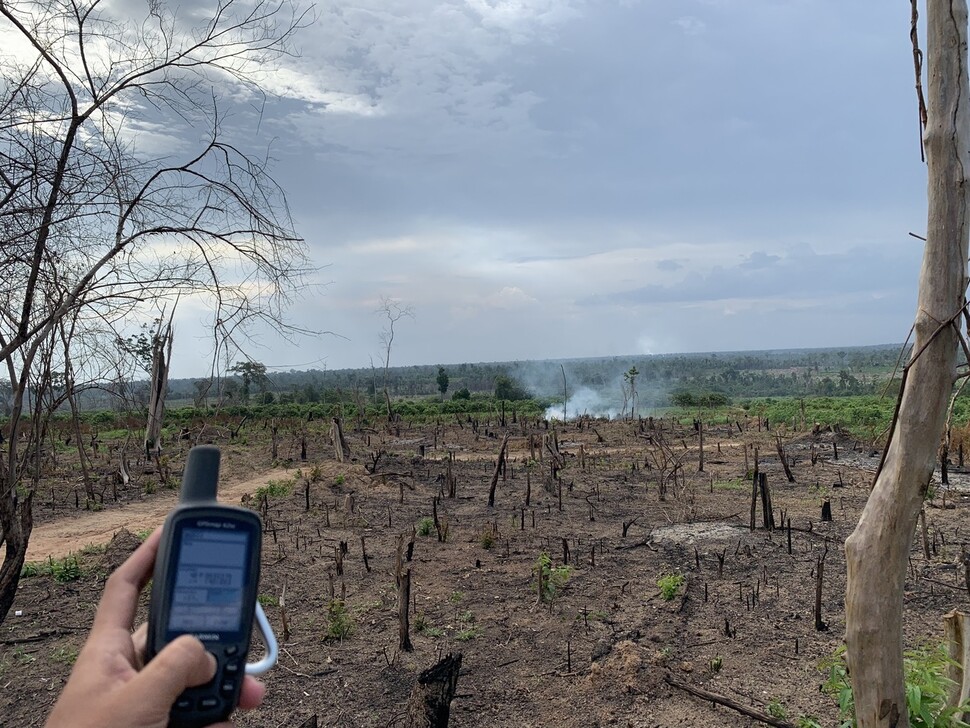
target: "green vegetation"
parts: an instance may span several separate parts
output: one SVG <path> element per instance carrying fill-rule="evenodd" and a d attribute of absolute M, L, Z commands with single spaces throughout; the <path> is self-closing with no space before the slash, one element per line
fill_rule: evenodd
<path fill-rule="evenodd" d="M 948 667 L 952 663 L 943 644 L 934 646 L 925 646 L 905 652 L 904 666 L 907 706 L 910 725 L 914 728 L 968 728 L 968 724 L 956 718 L 957 714 L 970 709 L 970 702 L 954 707 L 946 707 L 947 692 L 952 683 L 946 675 Z M 854 716 L 854 698 L 843 646 L 820 664 L 820 668 L 828 673 L 821 690 L 837 698 L 842 722 L 839 728 L 854 728 L 856 724 Z"/>
<path fill-rule="evenodd" d="M 264 607 L 279 607 L 279 598 L 275 596 L 271 595 L 260 594 L 257 598 L 260 605 Z"/>
<path fill-rule="evenodd" d="M 355 626 L 354 621 L 343 600 L 339 599 L 333 599 L 328 603 L 327 614 L 328 622 L 326 634 L 326 638 L 330 640 L 341 641 L 351 635 Z"/>
<path fill-rule="evenodd" d="M 40 576 L 50 576 L 60 583 L 66 583 L 78 580 L 82 574 L 81 568 L 76 556 L 70 555 L 60 559 L 49 558 L 47 562 L 26 562 L 21 569 L 21 578 Z"/>
<path fill-rule="evenodd" d="M 424 537 L 430 536 L 435 531 L 433 518 L 429 517 L 424 517 L 418 521 L 416 528 L 417 534 Z"/>
<path fill-rule="evenodd" d="M 520 385 L 510 377 L 505 375 L 500 375 L 495 378 L 494 398 L 498 400 L 517 401 L 530 399 L 529 393 Z"/>
<path fill-rule="evenodd" d="M 494 545 L 497 539 L 497 532 L 492 525 L 487 524 L 483 529 L 479 539 L 479 541 L 483 549 L 490 550 Z"/>
<path fill-rule="evenodd" d="M 786 719 L 788 715 L 787 710 L 783 702 L 776 698 L 772 698 L 768 704 L 766 710 L 769 715 L 777 719 L 782 720 Z"/>
<path fill-rule="evenodd" d="M 257 501 L 265 497 L 281 497 L 289 495 L 292 492 L 294 484 L 294 480 L 269 480 L 265 486 L 258 487 L 255 492 L 255 498 Z"/>
<path fill-rule="evenodd" d="M 474 625 L 463 628 L 456 633 L 455 638 L 458 641 L 469 641 L 483 635 L 484 631 L 479 625 Z"/>
<path fill-rule="evenodd" d="M 738 490 L 742 491 L 746 491 L 750 489 L 750 484 L 746 479 L 738 477 L 731 480 L 714 482 L 713 487 L 716 490 L 725 490 L 734 491 Z"/>
<path fill-rule="evenodd" d="M 53 650 L 51 654 L 51 659 L 56 662 L 67 665 L 73 665 L 76 661 L 79 654 L 78 648 L 74 647 L 61 646 Z"/>
<path fill-rule="evenodd" d="M 683 585 L 685 584 L 686 580 L 684 575 L 679 573 L 673 573 L 671 574 L 664 574 L 659 577 L 657 581 L 657 585 L 660 590 L 660 594 L 664 600 L 669 601 L 674 599 Z"/>
<path fill-rule="evenodd" d="M 572 569 L 567 565 L 553 566 L 550 556 L 543 551 L 538 557 L 533 567 L 533 572 L 541 601 L 547 603 L 552 603 L 568 581 Z"/>

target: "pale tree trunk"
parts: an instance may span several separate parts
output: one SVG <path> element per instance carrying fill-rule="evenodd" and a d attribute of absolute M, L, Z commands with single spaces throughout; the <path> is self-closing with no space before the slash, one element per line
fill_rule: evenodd
<path fill-rule="evenodd" d="M 847 656 L 855 698 L 858 728 L 909 727 L 904 687 L 902 629 L 903 587 L 916 523 L 933 469 L 955 376 L 960 314 L 965 302 L 968 245 L 966 188 L 963 170 L 970 166 L 967 95 L 967 0 L 927 0 L 927 125 L 924 136 L 928 169 L 928 227 L 920 278 L 913 356 L 906 374 L 897 418 L 877 480 L 855 531 L 846 541 L 847 582 L 846 593 L 846 628 Z"/>
<path fill-rule="evenodd" d="M 164 330 L 160 330 L 152 339 L 152 370 L 145 442 L 146 455 L 150 458 L 157 458 L 161 451 L 161 432 L 163 425 L 165 400 L 167 392 L 167 384 L 173 340 L 173 331 L 170 319 Z"/>

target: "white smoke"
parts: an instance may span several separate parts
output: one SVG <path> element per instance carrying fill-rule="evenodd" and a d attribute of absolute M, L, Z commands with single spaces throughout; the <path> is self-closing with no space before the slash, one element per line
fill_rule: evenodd
<path fill-rule="evenodd" d="M 566 402 L 566 420 L 573 419 L 587 415 L 593 417 L 605 417 L 611 419 L 618 417 L 621 413 L 615 403 L 607 400 L 602 394 L 587 387 L 581 387 L 569 396 Z M 545 413 L 545 419 L 556 419 L 562 421 L 563 417 L 563 407 L 560 403 L 550 406 Z"/>

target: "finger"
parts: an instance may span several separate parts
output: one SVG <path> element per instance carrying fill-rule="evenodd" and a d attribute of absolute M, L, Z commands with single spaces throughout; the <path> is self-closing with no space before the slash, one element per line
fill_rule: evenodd
<path fill-rule="evenodd" d="M 266 687 L 262 682 L 252 677 L 247 675 L 244 679 L 241 690 L 238 707 L 245 710 L 253 709 L 257 707 L 261 704 L 266 692 Z"/>
<path fill-rule="evenodd" d="M 139 593 L 151 576 L 161 534 L 161 527 L 150 535 L 141 546 L 133 552 L 125 562 L 115 570 L 108 580 L 97 611 L 92 629 L 93 631 L 103 628 L 122 628 L 130 631 L 133 622 Z"/>
<path fill-rule="evenodd" d="M 142 623 L 132 635 L 132 642 L 134 650 L 136 664 L 135 667 L 140 670 L 144 666 L 147 647 L 147 623 Z"/>
<path fill-rule="evenodd" d="M 163 648 L 129 684 L 133 695 L 146 696 L 146 700 L 150 703 L 149 710 L 163 705 L 166 713 L 180 693 L 187 688 L 204 684 L 212 680 L 216 671 L 216 661 L 199 640 L 191 635 L 181 635 Z"/>

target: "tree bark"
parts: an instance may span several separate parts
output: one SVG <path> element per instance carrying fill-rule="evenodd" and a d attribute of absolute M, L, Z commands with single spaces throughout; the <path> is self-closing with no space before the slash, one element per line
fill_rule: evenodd
<path fill-rule="evenodd" d="M 956 370 L 958 331 L 955 324 L 965 303 L 967 254 L 967 193 L 963 170 L 970 167 L 970 110 L 967 106 L 967 0 L 927 0 L 928 122 L 924 135 L 928 168 L 928 227 L 920 278 L 913 355 L 906 369 L 896 418 L 877 479 L 854 533 L 845 542 L 847 569 L 846 606 L 847 655 L 854 691 L 858 728 L 906 728 L 909 724 L 904 686 L 902 624 L 903 588 L 916 522 L 934 466 Z"/>
<path fill-rule="evenodd" d="M 161 452 L 161 434 L 164 418 L 164 408 L 167 391 L 168 375 L 173 339 L 171 317 L 164 330 L 160 330 L 152 338 L 152 366 L 148 412 L 145 441 L 145 450 L 147 458 L 158 458 Z"/>
<path fill-rule="evenodd" d="M 405 724 L 407 728 L 447 728 L 450 717 L 450 704 L 455 695 L 462 661 L 462 653 L 448 654 L 436 664 L 421 673 L 409 699 Z"/>
<path fill-rule="evenodd" d="M 501 444 L 496 465 L 491 479 L 489 492 L 488 507 L 493 507 L 495 500 L 495 493 L 499 475 L 501 474 L 506 455 L 510 435 L 506 432 Z"/>

